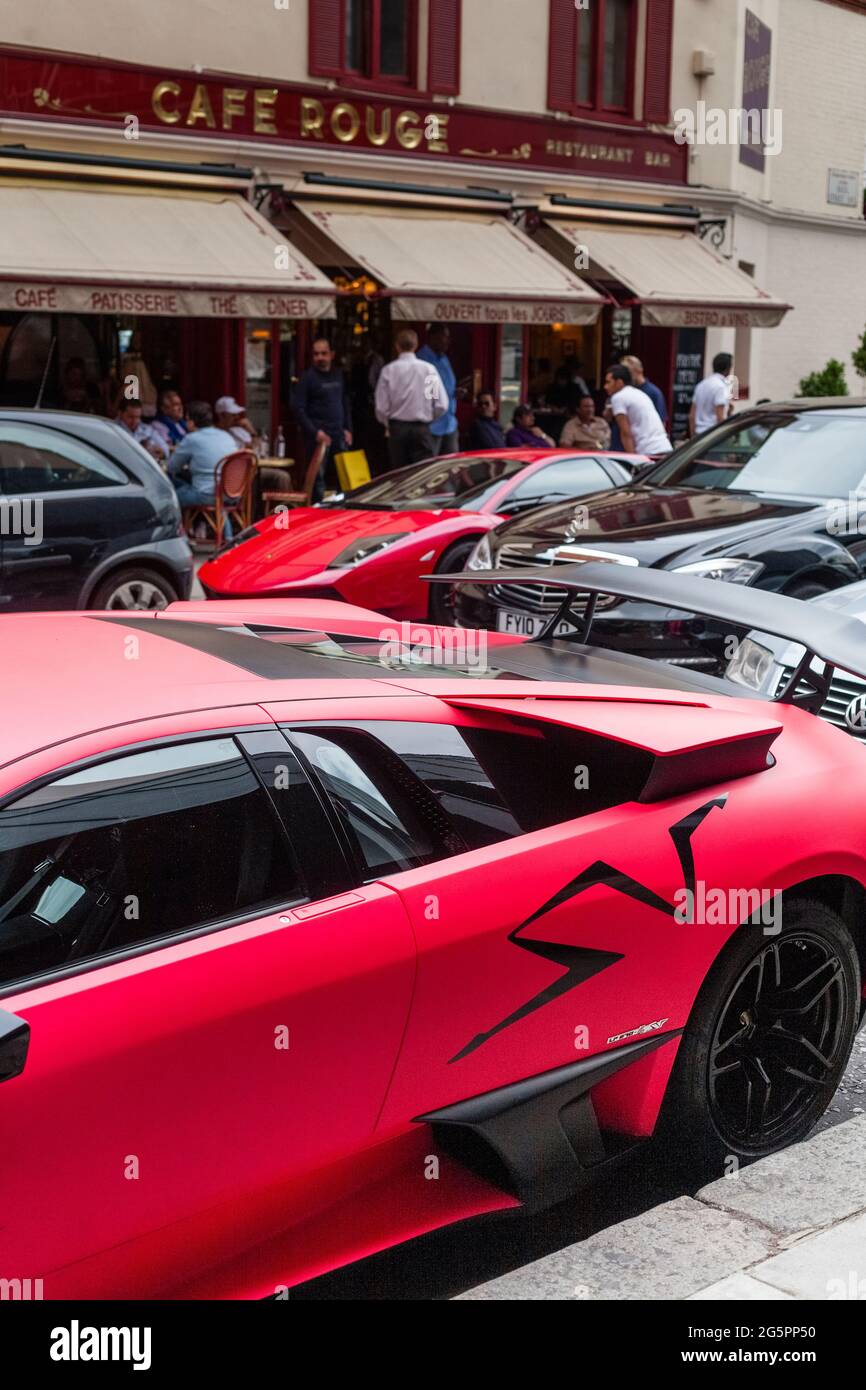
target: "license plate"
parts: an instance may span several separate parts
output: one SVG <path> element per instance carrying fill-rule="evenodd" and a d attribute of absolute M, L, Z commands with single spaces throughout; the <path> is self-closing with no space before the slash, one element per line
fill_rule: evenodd
<path fill-rule="evenodd" d="M 502 633 L 533 638 L 539 636 L 550 619 L 533 615 L 501 609 L 497 613 L 497 630 Z M 564 621 L 557 625 L 555 635 L 560 636 L 573 633 L 577 630 L 572 622 Z"/>

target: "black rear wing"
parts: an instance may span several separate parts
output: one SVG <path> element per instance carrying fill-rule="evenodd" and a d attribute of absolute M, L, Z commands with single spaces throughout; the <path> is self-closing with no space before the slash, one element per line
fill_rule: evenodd
<path fill-rule="evenodd" d="M 776 701 L 796 704 L 818 713 L 827 696 L 835 667 L 866 680 L 866 624 L 841 615 L 826 607 L 762 590 L 657 569 L 603 561 L 522 568 L 512 574 L 506 569 L 425 576 L 435 582 L 493 585 L 506 583 L 512 577 L 521 583 L 563 590 L 563 603 L 534 641 L 550 639 L 562 622 L 572 622 L 577 630 L 570 639 L 588 644 L 599 594 L 651 603 L 725 622 L 748 630 L 755 629 L 805 647 L 805 653 L 787 684 L 775 694 Z M 816 658 L 825 664 L 823 671 L 816 671 L 811 664 Z M 808 692 L 798 692 L 801 683 L 808 684 Z"/>

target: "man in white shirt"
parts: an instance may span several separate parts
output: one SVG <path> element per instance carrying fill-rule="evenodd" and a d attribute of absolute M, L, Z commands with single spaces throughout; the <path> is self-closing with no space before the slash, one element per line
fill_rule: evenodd
<path fill-rule="evenodd" d="M 649 396 L 633 386 L 630 368 L 618 364 L 608 369 L 604 385 L 610 401 L 610 407 L 618 425 L 623 452 L 643 454 L 654 458 L 670 453 L 672 447 L 659 414 Z"/>
<path fill-rule="evenodd" d="M 414 331 L 406 329 L 398 333 L 396 340 L 398 358 L 382 369 L 376 386 L 375 405 L 377 417 L 387 430 L 391 468 L 398 468 L 435 456 L 436 450 L 429 426 L 432 422 L 447 412 L 449 405 L 446 389 L 435 366 L 417 358 L 418 337 Z"/>
<path fill-rule="evenodd" d="M 715 427 L 729 417 L 733 410 L 729 379 L 733 365 L 732 354 L 720 353 L 713 360 L 713 373 L 701 381 L 696 388 L 690 413 L 689 422 L 690 435 L 693 437 Z"/>

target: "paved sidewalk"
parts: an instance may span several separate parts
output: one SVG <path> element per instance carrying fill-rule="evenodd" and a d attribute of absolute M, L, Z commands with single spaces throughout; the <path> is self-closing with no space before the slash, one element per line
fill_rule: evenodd
<path fill-rule="evenodd" d="M 470 1300 L 607 1300 L 672 1299 L 729 1300 L 866 1299 L 866 1115 L 821 1132 L 801 1144 L 712 1183 L 690 1197 L 677 1198 L 459 1296 Z"/>

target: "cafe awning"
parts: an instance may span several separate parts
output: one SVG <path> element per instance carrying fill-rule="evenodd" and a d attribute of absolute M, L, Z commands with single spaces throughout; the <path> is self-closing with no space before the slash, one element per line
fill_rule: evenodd
<path fill-rule="evenodd" d="M 380 293 L 390 298 L 393 319 L 489 324 L 595 323 L 604 302 L 604 298 L 569 271 L 498 212 L 457 212 L 450 209 L 301 203 L 292 215 L 293 239 L 319 266 L 359 267 L 376 281 Z"/>
<path fill-rule="evenodd" d="M 128 186 L 9 182 L 0 184 L 0 309 L 96 314 L 305 319 L 334 316 L 334 284 L 243 198 L 229 192 L 134 188 Z"/>
<path fill-rule="evenodd" d="M 702 243 L 694 230 L 637 226 L 612 226 L 549 218 L 542 239 L 547 246 L 551 235 L 559 239 L 563 259 L 573 259 L 580 247 L 589 255 L 588 275 L 595 280 L 612 281 L 624 286 L 640 304 L 642 324 L 660 327 L 776 327 L 791 306 L 767 294 L 747 275 Z"/>

